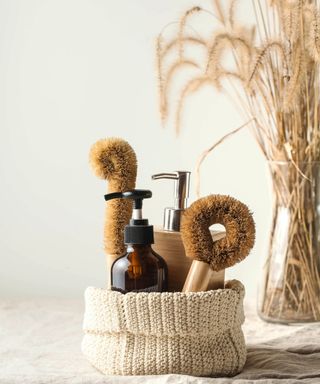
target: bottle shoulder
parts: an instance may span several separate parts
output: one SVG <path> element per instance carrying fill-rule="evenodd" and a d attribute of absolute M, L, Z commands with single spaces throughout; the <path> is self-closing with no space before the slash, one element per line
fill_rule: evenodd
<path fill-rule="evenodd" d="M 128 252 L 114 262 L 111 269 L 111 283 L 112 289 L 120 291 L 123 293 L 134 291 L 153 292 L 161 292 L 167 290 L 168 269 L 165 260 L 153 250 L 151 246 L 133 246 L 128 248 Z"/>
<path fill-rule="evenodd" d="M 151 252 L 154 257 L 161 263 L 165 265 L 166 265 L 166 262 L 164 258 L 152 248 L 151 247 Z"/>
<path fill-rule="evenodd" d="M 181 237 L 181 232 L 177 231 L 171 231 L 163 229 L 163 227 L 161 226 L 154 226 L 154 232 L 157 233 L 163 234 L 172 237 Z"/>
<path fill-rule="evenodd" d="M 181 233 L 182 232 L 164 230 L 163 227 L 159 226 L 155 226 L 154 229 L 155 244 L 160 241 L 160 242 L 165 240 L 171 242 L 182 242 Z M 224 237 L 225 237 L 226 233 L 225 231 L 221 230 L 210 230 L 210 231 L 213 241 L 216 241 Z"/>
<path fill-rule="evenodd" d="M 125 254 L 119 257 L 115 260 L 114 261 L 112 265 L 112 268 L 117 267 L 126 267 L 129 263 L 128 257 L 128 253 Z"/>
<path fill-rule="evenodd" d="M 162 261 L 165 265 L 165 261 L 163 257 L 158 253 L 150 246 L 144 247 L 137 247 L 133 246 L 129 246 L 126 253 L 122 256 L 121 256 L 114 261 L 113 265 L 121 265 L 125 266 L 131 263 L 133 259 L 133 258 L 137 258 L 141 260 L 142 261 L 147 261 L 152 262 L 152 260 L 156 262 Z"/>

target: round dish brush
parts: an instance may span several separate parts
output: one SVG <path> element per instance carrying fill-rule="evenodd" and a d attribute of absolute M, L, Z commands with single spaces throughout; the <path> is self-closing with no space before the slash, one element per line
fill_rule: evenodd
<path fill-rule="evenodd" d="M 137 162 L 136 155 L 129 143 L 120 138 L 108 138 L 97 141 L 91 148 L 89 157 L 92 168 L 97 177 L 108 181 L 108 189 L 106 193 L 121 192 L 135 188 L 137 172 Z M 123 234 L 125 225 L 127 225 L 131 217 L 132 211 L 132 201 L 125 199 L 116 199 L 106 203 L 106 208 L 104 232 L 104 246 L 107 256 L 107 268 L 108 276 L 110 276 L 111 268 L 113 261 L 125 253 L 125 248 Z"/>
<path fill-rule="evenodd" d="M 186 253 L 186 255 L 194 260 L 191 266 L 183 288 L 183 292 L 198 291 L 204 291 L 210 289 L 210 283 L 212 276 L 212 270 L 217 272 L 229 267 L 242 260 L 248 255 L 254 244 L 255 240 L 255 224 L 251 213 L 246 205 L 235 199 L 229 196 L 219 195 L 210 195 L 194 202 L 183 214 L 181 225 L 181 234 Z M 209 228 L 212 224 L 221 224 L 225 227 L 226 233 L 225 237 L 213 243 Z"/>

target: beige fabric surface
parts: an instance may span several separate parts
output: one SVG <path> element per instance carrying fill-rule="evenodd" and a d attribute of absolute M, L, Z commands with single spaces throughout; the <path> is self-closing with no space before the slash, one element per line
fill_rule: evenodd
<path fill-rule="evenodd" d="M 246 321 L 243 327 L 248 346 L 248 355 L 246 364 L 242 373 L 232 378 L 200 378 L 180 375 L 120 377 L 112 376 L 104 376 L 93 368 L 82 355 L 80 347 L 83 334 L 82 327 L 84 305 L 83 300 L 73 301 L 47 300 L 43 299 L 23 301 L 0 300 L 0 384 L 46 384 L 61 383 L 84 384 L 142 384 L 146 383 L 159 384 L 178 384 L 182 383 L 195 384 L 227 384 L 231 383 L 240 384 L 256 383 L 260 384 L 281 383 L 286 384 L 305 383 L 320 384 L 320 324 L 313 324 L 298 326 L 289 326 L 269 324 L 262 321 L 255 315 L 255 301 L 249 301 L 245 302 Z"/>

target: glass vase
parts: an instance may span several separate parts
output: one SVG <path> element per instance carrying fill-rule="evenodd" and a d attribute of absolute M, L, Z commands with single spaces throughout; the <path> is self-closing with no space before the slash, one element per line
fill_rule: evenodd
<path fill-rule="evenodd" d="M 274 207 L 268 255 L 264 266 L 263 277 L 259 292 L 258 310 L 260 315 L 264 320 L 285 323 L 294 323 L 320 321 L 320 162 L 303 162 L 298 164 L 291 162 L 269 162 L 268 165 L 271 172 L 274 196 Z"/>

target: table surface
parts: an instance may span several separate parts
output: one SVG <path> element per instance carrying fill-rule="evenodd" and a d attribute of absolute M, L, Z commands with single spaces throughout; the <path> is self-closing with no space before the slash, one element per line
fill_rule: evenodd
<path fill-rule="evenodd" d="M 205 378 L 177 375 L 121 377 L 105 376 L 94 369 L 81 354 L 80 346 L 82 337 L 82 320 L 84 305 L 82 301 L 55 300 L 47 299 L 23 301 L 5 300 L 0 301 L 0 384 L 30 383 L 35 384 L 70 383 L 74 384 L 139 383 L 150 383 L 154 384 L 165 383 L 186 383 L 190 384 L 215 383 L 223 384 L 230 383 L 242 384 L 249 383 L 320 383 L 320 324 L 308 324 L 296 326 L 289 326 L 266 323 L 259 319 L 255 312 L 254 303 L 250 302 L 245 303 L 246 320 L 243 327 L 248 349 L 248 355 L 246 364 L 242 373 L 233 378 Z"/>

